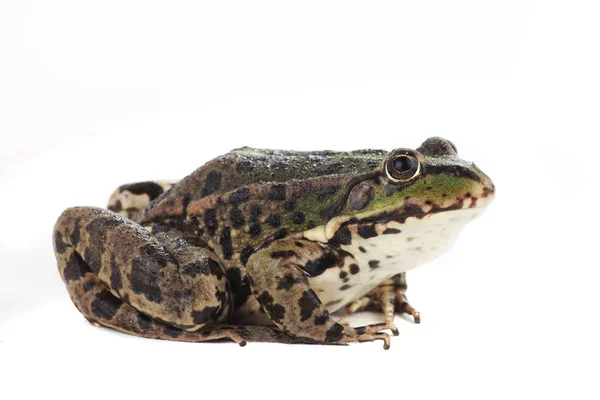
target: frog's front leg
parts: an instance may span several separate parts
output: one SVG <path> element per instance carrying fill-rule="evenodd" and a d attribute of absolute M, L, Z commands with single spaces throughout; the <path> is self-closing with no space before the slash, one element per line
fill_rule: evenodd
<path fill-rule="evenodd" d="M 381 283 L 380 285 L 365 296 L 351 303 L 347 308 L 349 314 L 364 310 L 368 310 L 381 311 L 385 316 L 387 322 L 392 322 L 394 318 L 395 313 L 406 314 L 410 314 L 416 324 L 420 324 L 420 314 L 408 301 L 406 297 L 406 291 L 407 287 L 406 278 L 406 273 L 401 273 Z"/>
<path fill-rule="evenodd" d="M 69 208 L 59 217 L 54 230 L 54 244 L 59 270 L 74 304 L 90 322 L 96 323 L 138 336 L 175 340 L 198 341 L 222 338 L 229 338 L 241 344 L 246 342 L 233 330 L 211 328 L 215 322 L 227 318 L 231 309 L 230 300 L 231 294 L 223 269 L 215 255 L 192 241 L 187 241 L 184 233 L 162 227 L 152 234 L 139 225 L 108 210 L 86 207 Z"/>
<path fill-rule="evenodd" d="M 327 344 L 341 344 L 379 340 L 383 340 L 386 350 L 390 345 L 390 338 L 388 334 L 380 331 L 387 329 L 396 330 L 393 324 L 379 324 L 355 328 L 338 323 L 330 317 L 328 312 L 317 295 L 310 287 L 307 275 L 303 268 L 307 264 L 325 260 L 334 260 L 338 257 L 345 257 L 349 255 L 340 254 L 334 249 L 330 249 L 318 243 L 305 240 L 286 239 L 274 242 L 251 256 L 247 262 L 246 267 L 253 293 L 270 319 L 281 329 L 288 334 L 308 342 Z"/>

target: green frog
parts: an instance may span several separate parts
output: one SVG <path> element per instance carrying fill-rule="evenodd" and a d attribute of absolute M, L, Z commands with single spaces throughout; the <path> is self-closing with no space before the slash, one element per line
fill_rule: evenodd
<path fill-rule="evenodd" d="M 478 216 L 494 197 L 495 189 L 491 180 L 474 164 L 458 159 L 456 147 L 450 141 L 434 136 L 415 150 L 400 148 L 389 152 L 378 150 L 304 152 L 240 148 L 207 163 L 179 182 L 145 182 L 123 185 L 111 195 L 108 208 L 74 207 L 64 211 L 55 225 L 53 240 L 59 271 L 75 306 L 92 324 L 143 337 L 195 342 L 228 339 L 244 346 L 247 341 L 336 344 L 382 340 L 386 349 L 390 347 L 390 334 L 399 334 L 394 322 L 395 313 L 407 313 L 419 324 L 421 316 L 406 299 L 406 272 L 446 252 L 466 223 Z M 345 307 L 349 313 L 370 309 L 383 314 L 381 323 L 355 327 L 335 319 L 332 313 Z"/>

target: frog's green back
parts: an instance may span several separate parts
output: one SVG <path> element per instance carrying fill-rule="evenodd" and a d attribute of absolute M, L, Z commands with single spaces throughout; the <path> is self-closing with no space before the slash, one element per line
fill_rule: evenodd
<path fill-rule="evenodd" d="M 309 152 L 262 149 L 243 147 L 232 151 L 223 157 L 234 163 L 236 167 L 235 175 L 244 178 L 240 183 L 284 182 L 294 179 L 308 179 L 328 175 L 361 174 L 371 171 L 381 163 L 387 152 L 382 150 L 360 150 L 343 152 L 329 151 L 313 151 Z M 232 182 L 236 180 L 234 176 L 230 176 Z M 238 185 L 233 184 L 232 190 Z"/>
<path fill-rule="evenodd" d="M 210 161 L 179 182 L 170 193 L 166 193 L 157 200 L 164 201 L 167 197 L 180 193 L 185 193 L 191 195 L 190 202 L 217 193 L 226 193 L 241 187 L 257 183 L 276 182 L 285 182 L 293 180 L 301 180 L 330 175 L 354 175 L 366 173 L 373 170 L 381 163 L 387 152 L 383 150 L 361 150 L 344 152 L 324 151 L 314 151 L 308 152 L 259 149 L 245 147 L 234 150 Z"/>

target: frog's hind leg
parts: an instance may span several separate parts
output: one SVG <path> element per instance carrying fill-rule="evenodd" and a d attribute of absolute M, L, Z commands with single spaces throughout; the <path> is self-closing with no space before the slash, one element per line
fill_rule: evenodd
<path fill-rule="evenodd" d="M 236 330 L 227 328 L 223 329 L 211 325 L 196 331 L 186 331 L 154 320 L 123 301 L 112 293 L 108 287 L 97 277 L 93 274 L 88 272 L 68 286 L 74 304 L 90 323 L 96 326 L 105 326 L 129 334 L 146 338 L 192 342 L 197 342 L 224 339 L 229 339 L 242 346 L 246 344 L 246 340 Z"/>
<path fill-rule="evenodd" d="M 173 187 L 176 183 L 175 181 L 147 181 L 142 182 L 127 184 L 118 187 L 111 195 L 109 199 L 107 208 L 112 211 L 118 214 L 135 221 L 138 215 L 145 210 L 148 205 L 162 194 L 166 192 Z"/>
<path fill-rule="evenodd" d="M 384 314 L 386 322 L 393 321 L 395 313 L 404 314 L 410 314 L 416 324 L 420 324 L 420 314 L 408 301 L 405 294 L 407 289 L 406 278 L 406 273 L 401 273 L 385 281 L 365 296 L 351 303 L 347 308 L 347 312 L 350 314 L 360 311 L 379 311 Z"/>
<path fill-rule="evenodd" d="M 59 270 L 74 304 L 89 321 L 138 336 L 175 340 L 198 341 L 227 338 L 243 344 L 244 340 L 235 331 L 210 327 L 219 321 L 228 318 L 231 310 L 231 294 L 224 271 L 213 253 L 186 239 L 184 234 L 165 229 L 159 230 L 154 236 L 141 226 L 108 210 L 86 207 L 77 207 L 66 210 L 56 223 L 54 234 L 54 246 Z"/>

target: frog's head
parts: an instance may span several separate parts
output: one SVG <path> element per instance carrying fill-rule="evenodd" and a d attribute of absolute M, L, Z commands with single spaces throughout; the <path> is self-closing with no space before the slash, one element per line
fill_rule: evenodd
<path fill-rule="evenodd" d="M 327 236 L 333 236 L 341 224 L 348 222 L 384 224 L 393 221 L 403 224 L 409 218 L 423 219 L 438 213 L 462 209 L 478 209 L 487 206 L 494 197 L 495 187 L 491 180 L 473 163 L 458 158 L 456 147 L 450 141 L 437 137 L 433 137 L 426 140 L 421 146 L 414 150 L 404 148 L 396 149 L 387 154 L 374 172 L 364 179 L 356 183 L 348 193 L 347 201 L 341 214 L 327 226 Z"/>

